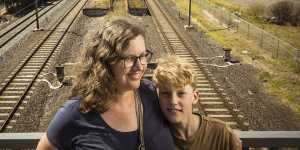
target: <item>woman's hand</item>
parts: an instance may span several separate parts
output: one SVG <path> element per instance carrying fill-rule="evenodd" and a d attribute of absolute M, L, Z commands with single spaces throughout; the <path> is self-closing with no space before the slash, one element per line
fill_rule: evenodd
<path fill-rule="evenodd" d="M 49 141 L 46 135 L 46 133 L 40 140 L 37 146 L 36 150 L 55 150 L 55 149 Z"/>

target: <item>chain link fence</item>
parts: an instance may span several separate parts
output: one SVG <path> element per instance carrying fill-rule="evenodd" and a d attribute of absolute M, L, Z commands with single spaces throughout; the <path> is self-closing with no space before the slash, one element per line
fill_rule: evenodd
<path fill-rule="evenodd" d="M 222 26 L 228 27 L 234 30 L 242 35 L 247 39 L 255 42 L 262 48 L 268 51 L 271 56 L 276 59 L 282 60 L 286 62 L 288 62 L 294 67 L 295 67 L 296 72 L 300 72 L 300 50 L 294 47 L 288 43 L 279 39 L 279 38 L 252 24 L 243 19 L 236 15 L 221 7 L 208 2 L 205 0 L 197 0 L 197 3 L 206 11 L 217 19 Z"/>

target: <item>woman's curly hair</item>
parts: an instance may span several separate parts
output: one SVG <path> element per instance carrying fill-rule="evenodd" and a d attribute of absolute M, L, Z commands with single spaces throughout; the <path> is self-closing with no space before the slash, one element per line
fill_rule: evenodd
<path fill-rule="evenodd" d="M 111 70 L 110 64 L 114 62 L 118 61 L 118 57 L 122 52 L 128 48 L 129 41 L 133 39 L 139 35 L 145 37 L 144 31 L 139 27 L 129 23 L 127 21 L 120 19 L 111 22 L 106 25 L 101 32 L 97 33 L 93 36 L 92 40 L 88 42 L 87 48 L 83 49 L 80 58 L 78 65 L 76 67 L 77 73 L 71 93 L 71 97 L 78 96 L 82 98 L 79 110 L 82 112 L 88 112 L 95 109 L 101 112 L 105 112 L 113 101 L 115 96 L 118 94 L 118 90 L 116 86 L 115 80 Z"/>

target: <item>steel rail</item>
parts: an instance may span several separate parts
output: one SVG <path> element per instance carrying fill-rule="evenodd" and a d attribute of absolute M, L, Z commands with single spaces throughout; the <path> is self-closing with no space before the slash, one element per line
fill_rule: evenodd
<path fill-rule="evenodd" d="M 188 57 L 192 58 L 192 63 L 196 64 L 196 65 L 199 70 L 197 70 L 197 74 L 203 74 L 205 78 L 213 88 L 215 93 L 216 93 L 217 97 L 221 99 L 223 103 L 223 107 L 227 108 L 222 110 L 228 110 L 230 111 L 230 115 L 212 115 L 215 116 L 222 116 L 228 119 L 230 118 L 229 116 L 231 115 L 233 120 L 236 122 L 236 126 L 232 126 L 243 130 L 247 130 L 247 123 L 246 125 L 242 116 L 239 112 L 234 106 L 233 102 L 230 102 L 224 93 L 222 89 L 221 91 L 220 89 L 212 78 L 210 74 L 206 71 L 206 67 L 201 64 L 197 59 L 198 56 L 196 55 L 189 44 L 182 36 L 179 32 L 174 25 L 174 22 L 170 21 L 172 20 L 166 12 L 162 10 L 162 9 L 156 0 L 152 0 L 151 2 L 147 1 L 146 2 L 154 21 L 157 25 L 167 45 L 166 47 L 174 54 L 180 56 L 180 54 L 177 54 L 179 50 L 180 49 L 181 53 L 184 48 L 188 53 L 186 53 L 184 57 Z M 172 34 L 172 40 L 167 36 L 167 34 Z M 181 48 L 176 48 L 174 44 L 178 45 L 182 46 Z M 204 104 L 199 104 L 202 108 L 206 107 L 202 105 Z M 158 11 L 162 13 L 162 15 L 158 15 Z M 154 11 L 152 7 L 157 7 Z M 172 42 L 173 39 L 176 42 Z M 201 93 L 205 95 L 205 92 Z M 160 23 L 163 22 L 167 24 Z M 208 94 L 212 94 L 207 92 L 206 92 Z M 164 29 L 164 28 L 168 28 L 169 29 Z M 151 7 L 150 5 L 149 3 L 151 3 Z M 224 121 L 226 120 L 225 118 Z"/>
<path fill-rule="evenodd" d="M 67 18 L 70 13 L 75 13 L 75 15 L 64 30 L 61 35 L 56 40 L 54 45 L 51 49 L 50 53 L 46 56 L 46 58 L 35 74 L 33 80 L 29 81 L 29 85 L 26 87 L 21 96 L 17 101 L 12 111 L 10 111 L 9 115 L 2 125 L 1 124 L 0 132 L 3 132 L 5 128 L 14 115 L 14 114 L 18 109 L 18 108 L 22 103 L 29 91 L 32 87 L 39 75 L 45 67 L 47 63 L 53 55 L 53 54 L 59 45 L 69 29 L 77 17 L 84 6 L 87 2 L 87 0 L 83 1 L 82 0 L 78 0 L 66 14 L 61 18 L 59 20 L 57 23 L 50 32 L 34 50 L 21 66 L 13 75 L 1 90 L 0 93 L 0 97 L 4 92 L 5 90 L 10 84 L 17 76 L 26 65 L 33 57 L 46 42 L 46 41 L 50 39 L 52 35 L 56 33 L 55 32 L 60 29 L 60 25 L 64 23 L 63 21 Z M 81 8 L 77 8 L 77 6 L 81 2 L 82 2 L 82 6 L 78 6 Z M 73 12 L 74 8 L 77 12 Z M 54 41 L 49 41 L 50 44 Z M 58 31 L 59 32 L 61 33 L 62 32 Z"/>
<path fill-rule="evenodd" d="M 35 18 L 35 13 L 29 15 L 21 20 L 21 21 L 14 25 L 12 23 L 12 25 L 7 27 L 8 29 L 5 28 L 0 31 L 1 33 L 4 30 L 7 30 L 0 34 L 0 42 L 1 40 L 0 48 L 2 48 L 4 46 L 18 35 L 31 25 L 36 21 Z M 61 0 L 59 2 L 52 6 L 47 8 L 46 7 L 38 10 L 39 12 L 44 10 L 45 9 L 46 9 L 43 13 L 38 16 L 41 17 L 43 16 L 51 10 L 60 3 L 63 1 Z M 23 25 L 23 27 L 22 28 L 18 30 L 17 26 L 18 27 L 20 26 Z M 4 36 L 8 36 L 5 40 L 4 38 L 4 42 L 2 41 L 3 39 L 1 39 L 6 37 Z M 25 23 L 31 19 L 34 19 L 26 24 Z M 12 35 L 9 35 L 9 33 L 12 33 Z"/>

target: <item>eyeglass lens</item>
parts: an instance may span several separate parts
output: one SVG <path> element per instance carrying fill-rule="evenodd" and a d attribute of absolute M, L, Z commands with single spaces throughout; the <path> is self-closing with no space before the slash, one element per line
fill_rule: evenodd
<path fill-rule="evenodd" d="M 124 63 L 126 68 L 131 67 L 139 60 L 139 64 L 140 62 L 143 66 L 144 65 L 149 61 L 150 61 L 151 57 L 151 53 L 147 52 L 146 54 L 142 54 L 141 56 L 131 56 L 124 59 Z"/>

